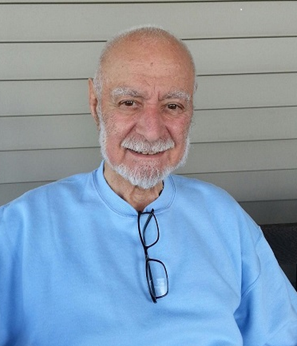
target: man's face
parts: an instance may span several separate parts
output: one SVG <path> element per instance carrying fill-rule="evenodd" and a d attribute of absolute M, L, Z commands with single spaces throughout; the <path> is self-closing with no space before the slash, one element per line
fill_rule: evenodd
<path fill-rule="evenodd" d="M 136 41 L 118 47 L 108 60 L 103 67 L 103 85 L 101 99 L 101 143 L 103 151 L 103 155 L 112 169 L 135 185 L 145 188 L 149 188 L 155 185 L 177 167 L 184 157 L 187 150 L 189 128 L 193 111 L 192 100 L 194 81 L 193 71 L 186 53 L 178 47 L 158 42 L 151 44 L 142 44 Z"/>

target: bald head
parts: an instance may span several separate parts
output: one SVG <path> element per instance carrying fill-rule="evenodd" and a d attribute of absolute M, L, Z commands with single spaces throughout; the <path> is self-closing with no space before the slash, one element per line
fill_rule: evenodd
<path fill-rule="evenodd" d="M 131 58 L 131 63 L 137 59 L 147 58 L 148 55 L 152 56 L 152 63 L 158 55 L 162 54 L 166 57 L 171 57 L 171 63 L 177 63 L 184 67 L 186 75 L 190 73 L 193 80 L 193 89 L 195 89 L 195 65 L 191 53 L 183 42 L 167 31 L 158 27 L 148 26 L 144 26 L 122 32 L 107 43 L 100 57 L 98 67 L 94 79 L 94 85 L 97 96 L 100 102 L 102 87 L 105 79 L 108 78 L 108 73 L 110 66 L 124 58 L 129 59 L 129 55 Z"/>

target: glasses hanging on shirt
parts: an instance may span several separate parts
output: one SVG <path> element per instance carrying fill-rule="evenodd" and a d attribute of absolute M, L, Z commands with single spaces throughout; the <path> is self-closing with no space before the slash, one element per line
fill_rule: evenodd
<path fill-rule="evenodd" d="M 154 209 L 152 209 L 151 212 L 138 212 L 138 229 L 141 242 L 144 250 L 145 258 L 145 263 L 146 277 L 149 291 L 151 298 L 154 303 L 157 303 L 157 299 L 165 297 L 168 293 L 169 288 L 168 275 L 167 270 L 165 264 L 161 260 L 149 257 L 148 250 L 152 247 L 158 242 L 160 237 L 160 233 L 158 224 L 157 219 L 154 213 Z"/>

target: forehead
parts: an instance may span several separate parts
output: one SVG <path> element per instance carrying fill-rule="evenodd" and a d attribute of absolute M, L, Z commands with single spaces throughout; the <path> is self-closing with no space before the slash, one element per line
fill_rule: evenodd
<path fill-rule="evenodd" d="M 194 69 L 189 55 L 184 48 L 179 45 L 175 42 L 171 42 L 167 40 L 142 40 L 138 39 L 130 40 L 127 39 L 123 42 L 119 43 L 111 49 L 103 61 L 101 68 L 103 80 L 103 84 L 115 87 L 126 85 L 132 86 L 131 83 L 137 83 L 142 86 L 155 84 L 161 87 L 163 86 L 170 89 L 183 90 L 191 94 L 194 83 Z"/>

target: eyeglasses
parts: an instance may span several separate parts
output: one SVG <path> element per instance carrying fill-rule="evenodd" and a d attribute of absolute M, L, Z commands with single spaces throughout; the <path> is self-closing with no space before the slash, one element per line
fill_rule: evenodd
<path fill-rule="evenodd" d="M 148 253 L 148 249 L 155 245 L 159 241 L 160 233 L 159 228 L 156 217 L 154 213 L 154 209 L 150 212 L 138 212 L 138 229 L 141 242 L 143 246 L 145 257 L 146 272 L 146 276 L 149 292 L 153 302 L 157 304 L 157 299 L 161 298 L 167 295 L 169 287 L 168 282 L 168 275 L 167 270 L 163 262 L 157 259 L 150 258 Z"/>

